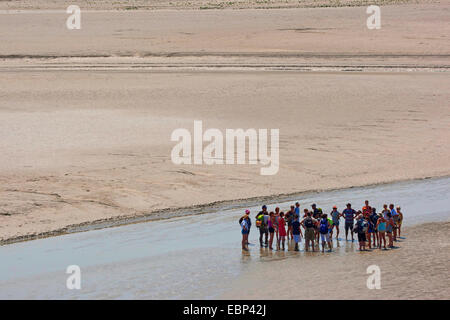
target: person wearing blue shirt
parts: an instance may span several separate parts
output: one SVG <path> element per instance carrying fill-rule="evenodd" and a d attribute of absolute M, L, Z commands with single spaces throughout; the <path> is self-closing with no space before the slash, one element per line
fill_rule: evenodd
<path fill-rule="evenodd" d="M 296 215 L 298 215 L 300 218 L 300 206 L 299 202 L 296 202 L 295 205 L 295 211 L 294 211 Z"/>
<path fill-rule="evenodd" d="M 342 215 L 344 216 L 345 220 L 345 224 L 346 242 L 348 239 L 347 240 L 348 234 L 349 229 L 351 234 L 352 239 L 352 243 L 354 241 L 353 230 L 354 223 L 354 219 L 356 215 L 357 214 L 355 210 L 351 208 L 351 204 L 349 202 L 347 205 L 347 208 L 342 211 Z"/>

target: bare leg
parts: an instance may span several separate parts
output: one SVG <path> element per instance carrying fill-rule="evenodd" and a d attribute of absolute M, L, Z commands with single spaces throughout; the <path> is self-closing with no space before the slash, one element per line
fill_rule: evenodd
<path fill-rule="evenodd" d="M 242 248 L 243 250 L 247 250 L 248 236 L 248 234 L 243 234 L 242 243 Z"/>
<path fill-rule="evenodd" d="M 272 247 L 273 243 L 274 233 L 272 232 L 270 233 L 269 242 L 269 247 L 272 251 L 273 249 Z"/>

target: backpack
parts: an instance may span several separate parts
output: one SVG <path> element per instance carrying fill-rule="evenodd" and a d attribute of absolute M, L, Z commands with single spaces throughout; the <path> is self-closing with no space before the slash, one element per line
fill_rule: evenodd
<path fill-rule="evenodd" d="M 306 217 L 304 224 L 306 228 L 313 228 L 314 226 L 312 219 L 309 216 L 307 219 Z"/>
<path fill-rule="evenodd" d="M 368 222 L 364 220 L 362 223 L 362 232 L 365 233 L 368 231 L 369 224 L 368 223 Z"/>
<path fill-rule="evenodd" d="M 323 234 L 327 234 L 328 232 L 328 220 L 326 219 L 322 219 L 320 223 L 320 233 Z"/>
<path fill-rule="evenodd" d="M 368 223 L 364 220 L 360 221 L 358 221 L 357 226 L 358 226 L 357 231 L 359 233 L 366 233 L 368 229 Z"/>
<path fill-rule="evenodd" d="M 265 215 L 264 214 L 260 214 L 260 216 L 259 214 L 256 221 L 256 225 L 258 228 L 262 227 L 260 228 L 265 228 L 265 224 L 264 221 L 265 217 L 264 217 Z"/>

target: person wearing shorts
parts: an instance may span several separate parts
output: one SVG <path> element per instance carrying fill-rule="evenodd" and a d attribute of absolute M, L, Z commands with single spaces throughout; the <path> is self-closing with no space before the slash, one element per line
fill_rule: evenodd
<path fill-rule="evenodd" d="M 328 219 L 327 214 L 323 214 L 321 217 L 319 229 L 320 236 L 322 243 L 322 251 L 323 253 L 325 249 L 325 245 L 328 244 L 329 250 L 327 251 L 331 252 L 330 230 L 331 226 L 330 222 Z"/>
<path fill-rule="evenodd" d="M 315 229 L 315 225 L 317 224 L 317 220 L 313 219 L 311 216 L 312 214 L 306 209 L 304 209 L 306 216 L 301 222 L 302 227 L 305 229 L 305 250 L 309 252 L 309 245 L 311 242 L 312 251 L 316 251 L 314 249 Z"/>
<path fill-rule="evenodd" d="M 248 246 L 248 241 L 249 227 L 248 222 L 249 218 L 248 215 L 242 220 L 241 225 L 242 243 L 242 250 L 247 251 L 248 251 L 247 244 Z"/>
<path fill-rule="evenodd" d="M 376 228 L 378 232 L 378 237 L 379 239 L 378 244 L 378 248 L 381 249 L 382 243 L 383 241 L 384 243 L 384 249 L 387 250 L 386 245 L 386 239 L 385 235 L 386 231 L 387 221 L 383 216 L 381 213 L 379 219 L 378 217 Z"/>
<path fill-rule="evenodd" d="M 397 226 L 399 218 L 399 214 L 397 212 L 394 207 L 394 204 L 390 204 L 389 207 L 394 224 L 393 231 L 393 241 L 397 241 L 397 230 L 398 226 Z"/>
<path fill-rule="evenodd" d="M 340 217 L 343 215 L 337 210 L 337 206 L 333 206 L 333 209 L 331 213 L 330 214 L 331 217 L 333 222 L 332 229 L 336 229 L 337 233 L 336 234 L 336 239 L 338 239 L 340 228 L 339 230 Z"/>
<path fill-rule="evenodd" d="M 367 241 L 366 234 L 365 232 L 358 232 L 358 241 L 360 244 L 360 251 L 362 246 L 365 251 L 365 242 Z"/>
<path fill-rule="evenodd" d="M 360 251 L 364 251 L 366 250 L 365 248 L 367 239 L 366 236 L 366 232 L 363 228 L 366 222 L 364 217 L 362 213 L 358 215 L 357 220 L 358 220 L 355 232 L 356 231 L 358 235 L 359 249 Z"/>
<path fill-rule="evenodd" d="M 299 219 L 299 215 L 295 214 L 294 217 L 292 224 L 293 240 L 294 238 L 295 246 L 295 251 L 299 251 L 298 243 L 301 241 L 301 232 Z"/>
<path fill-rule="evenodd" d="M 356 215 L 356 211 L 355 210 L 351 208 L 351 204 L 349 202 L 347 205 L 347 208 L 343 210 L 342 215 L 344 216 L 345 220 L 345 225 L 346 241 L 348 241 L 348 234 L 349 230 L 352 238 L 352 241 L 354 241 L 353 230 L 354 223 L 354 219 Z"/>
<path fill-rule="evenodd" d="M 378 245 L 379 241 L 379 233 L 378 233 L 376 228 L 378 219 L 379 219 L 379 215 L 376 212 L 376 208 L 372 207 L 372 213 L 370 217 L 370 219 L 372 223 L 374 229 L 374 233 L 372 234 L 373 242 L 373 246 L 375 247 Z"/>

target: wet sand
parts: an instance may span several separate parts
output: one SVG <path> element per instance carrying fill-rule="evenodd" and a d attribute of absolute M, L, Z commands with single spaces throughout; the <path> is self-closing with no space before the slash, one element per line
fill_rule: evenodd
<path fill-rule="evenodd" d="M 402 242 L 397 243 L 398 249 L 389 251 L 359 252 L 356 242 L 345 241 L 342 232 L 337 243 L 334 239 L 334 252 L 325 254 L 288 251 L 284 252 L 271 252 L 258 246 L 258 232 L 254 227 L 250 234 L 250 252 L 243 254 L 240 248 L 241 235 L 237 221 L 242 214 L 242 208 L 222 208 L 207 213 L 76 233 L 0 246 L 0 298 L 8 299 L 208 299 L 229 297 L 236 299 L 259 295 L 269 299 L 285 298 L 296 299 L 313 297 L 327 299 L 342 293 L 340 297 L 385 298 L 393 297 L 410 298 L 448 298 L 448 224 L 442 223 L 450 218 L 448 193 L 450 178 L 443 178 L 326 192 L 302 194 L 288 199 L 267 203 L 270 211 L 276 206 L 284 209 L 297 200 L 305 207 L 315 202 L 327 213 L 335 203 L 341 209 L 348 200 L 357 208 L 370 196 L 371 205 L 380 208 L 386 199 L 401 205 L 405 216 Z M 382 268 L 382 290 L 375 292 L 365 287 L 367 265 L 376 263 Z M 68 290 L 65 285 L 67 277 L 66 268 L 74 263 L 81 268 L 82 290 Z M 254 215 L 260 208 L 260 203 L 246 205 Z M 262 277 L 267 280 L 262 289 L 259 283 Z M 414 278 L 414 283 L 403 281 L 406 277 Z M 311 284 L 310 275 L 320 280 Z M 391 283 L 399 286 L 391 291 Z M 429 242 L 423 241 L 429 234 Z"/>
<path fill-rule="evenodd" d="M 401 299 L 437 299 L 448 300 L 450 296 L 450 280 L 448 276 L 449 269 L 450 243 L 448 237 L 450 230 L 450 222 L 431 223 L 405 228 L 401 239 L 393 244 L 398 248 L 387 251 L 375 249 L 371 252 L 358 252 L 351 254 L 339 255 L 331 253 L 308 253 L 300 257 L 288 253 L 276 259 L 270 259 L 266 262 L 255 265 L 244 276 L 233 283 L 233 288 L 220 297 L 224 299 L 303 299 L 310 300 L 335 299 L 339 300 L 356 299 L 382 300 Z M 368 289 L 366 283 L 369 276 L 366 272 L 367 268 L 372 265 L 377 265 L 381 272 L 381 289 Z M 351 246 L 358 248 L 357 241 Z M 269 253 L 268 257 L 278 255 Z"/>
<path fill-rule="evenodd" d="M 98 220 L 161 214 L 179 207 L 204 206 L 214 202 L 365 185 L 450 174 L 448 141 L 450 132 L 448 57 L 449 49 L 446 3 L 383 7 L 383 29 L 372 32 L 365 27 L 366 7 L 263 10 L 159 10 L 153 11 L 87 12 L 83 14 L 82 30 L 71 32 L 65 28 L 66 13 L 44 11 L 1 14 L 2 44 L 0 48 L 0 136 L 0 241 L 62 233 L 68 226 L 91 223 Z M 175 166 L 170 160 L 172 130 L 182 127 L 192 130 L 193 120 L 202 120 L 205 128 L 280 128 L 280 170 L 276 176 L 262 177 L 257 166 Z"/>

